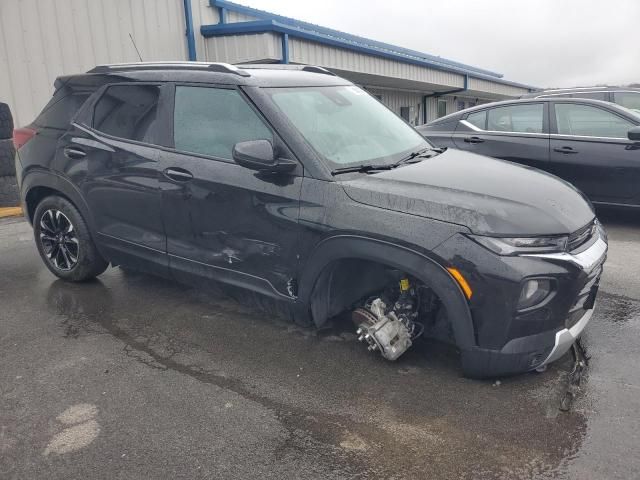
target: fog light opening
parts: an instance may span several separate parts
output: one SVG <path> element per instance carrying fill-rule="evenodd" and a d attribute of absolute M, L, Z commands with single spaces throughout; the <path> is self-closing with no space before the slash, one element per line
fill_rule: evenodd
<path fill-rule="evenodd" d="M 552 290 L 552 284 L 550 279 L 529 279 L 523 284 L 518 301 L 518 310 L 523 310 L 531 308 L 540 304 L 549 297 Z"/>

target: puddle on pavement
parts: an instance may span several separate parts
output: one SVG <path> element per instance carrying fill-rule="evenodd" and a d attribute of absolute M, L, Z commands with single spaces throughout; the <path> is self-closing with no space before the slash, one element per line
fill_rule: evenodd
<path fill-rule="evenodd" d="M 124 343 L 123 354 L 152 368 L 175 371 L 238 394 L 273 411 L 289 433 L 277 450 L 280 456 L 312 453 L 349 471 L 370 477 L 419 476 L 427 472 L 437 478 L 524 478 L 562 473 L 581 445 L 587 427 L 583 412 L 557 413 L 569 365 L 554 366 L 542 375 L 523 375 L 494 382 L 460 378 L 454 351 L 428 341 L 393 364 L 367 353 L 346 328 L 340 327 L 318 332 L 293 325 L 278 317 L 239 304 L 220 292 L 197 291 L 145 275 L 112 270 L 95 282 L 75 285 L 56 280 L 47 287 L 46 306 L 58 318 L 62 334 L 71 341 L 81 341 L 84 335 L 109 334 Z"/>

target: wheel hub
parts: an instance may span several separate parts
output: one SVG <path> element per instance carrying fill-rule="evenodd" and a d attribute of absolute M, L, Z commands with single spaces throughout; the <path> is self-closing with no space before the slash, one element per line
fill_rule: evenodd
<path fill-rule="evenodd" d="M 79 242 L 73 225 L 67 216 L 59 210 L 55 209 L 50 209 L 45 211 L 40 220 L 40 243 L 45 254 L 50 263 L 56 268 L 65 271 L 71 270 L 77 265 L 79 252 Z"/>

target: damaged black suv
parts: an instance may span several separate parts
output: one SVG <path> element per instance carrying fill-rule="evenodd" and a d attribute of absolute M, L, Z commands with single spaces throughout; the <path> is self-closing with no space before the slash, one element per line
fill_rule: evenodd
<path fill-rule="evenodd" d="M 139 63 L 96 67 L 88 73 L 57 78 L 53 98 L 33 123 L 14 132 L 23 204 L 34 229 L 36 245 L 46 266 L 59 277 L 74 282 L 94 278 L 110 265 L 121 265 L 193 283 L 214 280 L 252 290 L 288 304 L 298 322 L 320 326 L 330 318 L 349 311 L 361 342 L 391 361 L 403 354 L 420 335 L 435 335 L 458 347 L 465 375 L 478 377 L 523 372 L 545 366 L 566 352 L 591 318 L 608 240 L 588 201 L 569 184 L 541 171 L 460 151 L 437 149 L 365 91 L 323 69 L 309 66 L 236 66 L 206 63 Z"/>

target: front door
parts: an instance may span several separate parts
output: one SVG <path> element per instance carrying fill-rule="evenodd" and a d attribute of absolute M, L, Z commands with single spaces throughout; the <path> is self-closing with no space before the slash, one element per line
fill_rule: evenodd
<path fill-rule="evenodd" d="M 563 103 L 559 101 L 555 103 L 552 118 L 552 126 L 550 168 L 552 172 L 570 182 L 586 194 L 592 201 L 605 203 L 636 204 L 640 201 L 640 148 L 627 138 L 627 133 L 635 124 L 611 111 L 594 105 L 574 103 Z"/>
<path fill-rule="evenodd" d="M 467 117 L 460 122 L 453 137 L 454 142 L 457 148 L 484 155 L 502 159 L 542 169 L 548 168 L 549 153 L 548 116 L 546 110 L 546 105 L 542 102 L 536 103 L 521 103 L 491 108 L 470 113 Z"/>
<path fill-rule="evenodd" d="M 164 86 L 157 85 L 135 84 L 116 84 L 108 87 L 99 93 L 92 109 L 85 117 L 82 123 L 75 126 L 60 139 L 56 159 L 58 167 L 80 188 L 92 214 L 97 234 L 96 241 L 107 250 L 109 259 L 114 263 L 125 263 L 153 273 L 167 274 L 166 242 L 161 215 L 161 199 L 159 187 L 159 139 L 162 135 L 159 107 Z"/>
<path fill-rule="evenodd" d="M 271 140 L 280 156 L 292 156 L 238 88 L 177 85 L 175 91 L 173 150 L 161 153 L 163 176 L 161 181 L 163 213 L 171 273 L 179 279 L 194 282 L 206 277 L 249 288 L 271 296 L 292 298 L 295 294 L 294 278 L 297 266 L 298 217 L 300 192 L 302 181 L 302 166 L 287 175 L 262 174 L 237 165 L 232 158 L 232 149 L 237 142 L 262 139 Z"/>

